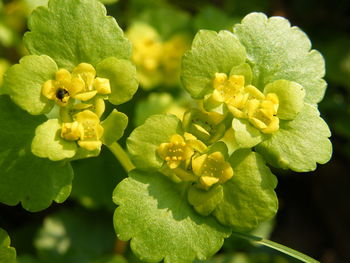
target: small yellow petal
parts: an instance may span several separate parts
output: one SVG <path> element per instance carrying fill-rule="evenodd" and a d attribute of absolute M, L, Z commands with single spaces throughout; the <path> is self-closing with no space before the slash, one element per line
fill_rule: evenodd
<path fill-rule="evenodd" d="M 71 80 L 71 74 L 65 69 L 59 69 L 56 73 L 56 80 L 60 82 L 70 82 Z"/>
<path fill-rule="evenodd" d="M 202 176 L 203 166 L 206 161 L 208 157 L 208 155 L 206 154 L 204 154 L 198 157 L 193 159 L 192 162 L 192 169 L 195 175 L 196 174 L 198 176 Z"/>
<path fill-rule="evenodd" d="M 202 176 L 201 178 L 200 176 L 199 183 L 200 181 L 200 186 L 204 188 L 204 189 L 208 189 L 213 185 L 218 182 L 219 182 L 219 179 L 215 177 L 207 176 Z"/>
<path fill-rule="evenodd" d="M 77 114 L 75 116 L 76 121 L 80 122 L 80 123 L 86 120 L 94 120 L 92 121 L 98 122 L 100 121 L 98 116 L 96 114 L 89 110 L 85 110 L 81 112 L 80 112 Z"/>
<path fill-rule="evenodd" d="M 61 137 L 67 140 L 72 140 L 70 141 L 78 140 L 80 136 L 79 123 L 75 121 L 76 122 L 67 123 L 63 123 L 61 129 Z"/>
<path fill-rule="evenodd" d="M 251 85 L 249 85 L 245 87 L 245 91 L 255 98 L 259 100 L 261 100 L 265 99 L 265 97 L 263 93 L 258 89 L 255 87 Z"/>
<path fill-rule="evenodd" d="M 109 79 L 103 78 L 101 78 L 97 77 L 94 81 L 94 87 L 100 95 L 101 94 L 110 94 L 111 92 L 110 82 Z"/>
<path fill-rule="evenodd" d="M 261 129 L 266 129 L 267 127 L 267 125 L 263 122 L 256 118 L 249 118 L 249 121 L 257 128 L 263 130 Z"/>
<path fill-rule="evenodd" d="M 229 78 L 229 82 L 234 85 L 236 86 L 243 87 L 244 87 L 245 81 L 245 79 L 243 75 L 231 75 Z"/>
<path fill-rule="evenodd" d="M 72 80 L 69 85 L 68 88 L 70 89 L 68 89 L 70 96 L 75 97 L 75 95 L 83 91 L 85 85 L 83 80 L 78 78 L 72 78 Z"/>
<path fill-rule="evenodd" d="M 262 132 L 268 134 L 270 134 L 278 130 L 279 128 L 279 118 L 274 116 L 271 121 L 269 125 L 266 128 L 262 129 Z"/>
<path fill-rule="evenodd" d="M 79 93 L 75 95 L 74 94 L 74 98 L 82 101 L 87 101 L 93 98 L 97 93 L 97 91 L 95 90 L 92 91 L 84 92 Z"/>
<path fill-rule="evenodd" d="M 105 110 L 105 103 L 103 99 L 101 98 L 97 98 L 99 99 L 96 99 L 94 104 L 95 112 L 98 116 L 99 117 L 101 117 Z"/>
<path fill-rule="evenodd" d="M 91 74 L 94 78 L 96 75 L 96 71 L 92 65 L 87 63 L 80 63 L 79 65 L 74 68 L 72 73 L 75 74 Z"/>
<path fill-rule="evenodd" d="M 55 82 L 52 80 L 48 80 L 43 84 L 42 91 L 42 95 L 51 100 L 55 100 L 56 98 L 56 91 L 57 89 L 54 84 Z"/>
<path fill-rule="evenodd" d="M 102 142 L 100 141 L 85 141 L 79 140 L 78 143 L 79 146 L 89 151 L 98 150 L 96 149 L 100 150 L 102 145 Z"/>
<path fill-rule="evenodd" d="M 227 105 L 227 106 L 229 110 L 232 114 L 234 117 L 239 118 L 245 118 L 247 117 L 245 113 L 242 111 L 233 106 L 229 105 Z"/>

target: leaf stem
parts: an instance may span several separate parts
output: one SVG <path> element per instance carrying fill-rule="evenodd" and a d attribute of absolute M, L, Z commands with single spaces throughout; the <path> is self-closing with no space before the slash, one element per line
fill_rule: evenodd
<path fill-rule="evenodd" d="M 232 232 L 232 234 L 240 238 L 268 247 L 281 252 L 299 260 L 306 263 L 320 263 L 320 262 L 300 252 L 290 248 L 278 243 L 259 237 L 243 233 L 236 232 Z"/>
<path fill-rule="evenodd" d="M 135 168 L 129 157 L 122 147 L 116 142 L 115 142 L 110 145 L 106 145 L 109 149 L 114 155 L 118 160 L 125 170 L 127 172 L 129 172 Z"/>

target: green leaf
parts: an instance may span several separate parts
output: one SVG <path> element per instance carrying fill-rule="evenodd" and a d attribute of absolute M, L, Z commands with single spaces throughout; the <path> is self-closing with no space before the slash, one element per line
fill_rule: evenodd
<path fill-rule="evenodd" d="M 76 154 L 78 146 L 75 141 L 68 141 L 64 139 L 60 136 L 61 125 L 57 119 L 49 119 L 44 123 L 38 126 L 35 131 L 35 135 L 33 139 L 31 147 L 32 153 L 39 157 L 44 158 L 48 158 L 52 161 L 59 161 L 68 158 L 72 158 Z"/>
<path fill-rule="evenodd" d="M 181 78 L 185 89 L 190 93 L 193 98 L 202 99 L 212 88 L 212 82 L 216 73 L 224 73 L 229 74 L 232 68 L 241 64 L 246 61 L 246 54 L 245 49 L 231 32 L 227 31 L 221 31 L 217 33 L 213 31 L 204 30 L 200 30 L 196 35 L 193 41 L 191 50 L 186 52 L 183 58 Z"/>
<path fill-rule="evenodd" d="M 263 139 L 263 136 L 259 130 L 249 123 L 249 121 L 240 119 L 234 118 L 232 122 L 232 129 L 233 127 L 235 141 L 240 148 L 251 148 L 255 146 L 260 143 Z"/>
<path fill-rule="evenodd" d="M 164 262 L 191 262 L 196 258 L 201 260 L 205 260 L 219 250 L 223 243 L 223 239 L 230 234 L 230 230 L 220 225 L 211 217 L 202 217 L 196 213 L 186 200 L 186 192 L 181 189 L 184 185 L 177 185 L 159 173 L 149 174 L 134 170 L 130 173 L 130 177 L 121 182 L 117 187 L 113 195 L 114 202 L 119 205 L 114 216 L 114 225 L 119 238 L 123 240 L 131 240 L 130 244 L 133 251 L 141 260 L 148 262 L 158 262 L 164 259 Z"/>
<path fill-rule="evenodd" d="M 45 263 L 66 263 L 91 262 L 98 257 L 102 256 L 112 252 L 115 242 L 115 236 L 109 214 L 105 214 L 101 211 L 97 212 L 80 210 L 75 207 L 74 210 L 67 210 L 49 215 L 44 219 L 43 226 L 39 231 L 37 236 L 34 242 L 40 262 Z"/>
<path fill-rule="evenodd" d="M 128 123 L 128 118 L 125 114 L 114 109 L 108 116 L 101 124 L 104 129 L 102 140 L 104 144 L 109 145 L 110 145 L 118 140 L 123 136 L 125 128 L 127 127 Z"/>
<path fill-rule="evenodd" d="M 177 134 L 182 134 L 181 122 L 176 116 L 172 115 L 154 115 L 146 120 L 145 124 L 138 127 L 132 132 L 127 140 L 127 145 L 128 151 L 131 155 L 132 161 L 136 167 L 140 169 L 153 170 L 160 168 L 164 162 L 161 158 L 157 156 L 156 150 L 160 145 L 162 143 L 169 142 L 172 135 Z"/>
<path fill-rule="evenodd" d="M 23 57 L 20 61 L 20 63 L 13 66 L 6 72 L 4 79 L 4 84 L 1 93 L 10 95 L 11 99 L 19 106 L 31 114 L 36 115 L 48 113 L 53 107 L 55 102 L 44 97 L 41 93 L 43 84 L 48 80 L 55 78 L 55 74 L 58 69 L 54 61 L 49 56 L 39 56 L 34 55 Z"/>
<path fill-rule="evenodd" d="M 115 210 L 115 205 L 113 204 L 111 196 L 116 184 L 126 177 L 127 177 L 127 174 L 111 153 L 104 147 L 103 147 L 100 155 L 94 158 L 90 158 L 89 160 L 78 160 L 71 163 L 74 170 L 74 186 L 72 190 L 71 196 L 77 200 L 86 207 L 95 209 L 102 208 L 106 208 L 110 211 Z"/>
<path fill-rule="evenodd" d="M 268 84 L 265 88 L 264 91 L 265 94 L 274 93 L 278 96 L 279 104 L 277 116 L 284 120 L 290 120 L 294 119 L 301 110 L 304 104 L 305 91 L 303 87 L 297 83 L 285 80 L 278 80 Z"/>
<path fill-rule="evenodd" d="M 218 205 L 213 213 L 220 223 L 230 226 L 235 230 L 240 231 L 247 231 L 256 228 L 262 222 L 271 218 L 276 214 L 278 207 L 278 202 L 276 194 L 274 190 L 277 184 L 277 180 L 265 163 L 264 159 L 257 153 L 246 149 L 237 151 L 231 156 L 230 161 L 234 174 L 232 178 L 223 185 L 224 194 L 223 201 Z"/>
<path fill-rule="evenodd" d="M 306 91 L 306 102 L 313 104 L 322 100 L 326 87 L 326 83 L 323 79 L 325 72 L 325 64 L 322 56 L 317 50 L 311 50 L 311 44 L 306 34 L 296 27 L 291 27 L 289 21 L 281 17 L 272 17 L 268 19 L 263 13 L 251 13 L 242 20 L 241 24 L 237 24 L 234 28 L 234 32 L 246 49 L 249 60 L 252 67 L 254 79 L 253 84 L 262 90 L 265 85 L 276 80 L 283 79 L 296 82 L 303 86 Z"/>
<path fill-rule="evenodd" d="M 104 60 L 97 65 L 96 69 L 98 77 L 106 78 L 110 80 L 111 89 L 112 93 L 108 97 L 109 101 L 114 104 L 117 105 L 124 103 L 130 100 L 136 92 L 138 87 L 138 82 L 136 76 L 136 69 L 134 65 L 130 61 L 122 59 L 118 59 L 113 57 L 111 57 Z"/>
<path fill-rule="evenodd" d="M 217 205 L 222 201 L 223 197 L 223 189 L 221 185 L 217 185 L 212 187 L 207 191 L 207 190 L 200 189 L 192 185 L 189 189 L 188 192 L 188 201 L 194 208 L 198 213 L 204 216 L 208 216 L 211 212 L 213 212 Z"/>
<path fill-rule="evenodd" d="M 329 128 L 322 118 L 320 118 L 318 110 L 313 105 L 305 104 L 302 110 L 293 121 L 280 121 L 280 129 L 276 132 L 267 140 L 258 145 L 257 151 L 262 154 L 268 163 L 274 166 L 286 169 L 288 168 L 297 172 L 304 172 L 311 171 L 316 169 L 316 163 L 324 164 L 331 158 L 332 150 L 332 145 L 328 138 L 331 134 Z"/>
<path fill-rule="evenodd" d="M 25 209 L 31 211 L 37 211 L 42 210 L 50 206 L 52 200 L 59 203 L 63 202 L 69 195 L 73 176 L 73 172 L 69 163 L 59 162 L 52 162 L 46 159 L 39 158 L 33 155 L 30 147 L 36 126 L 46 120 L 43 116 L 33 116 L 20 109 L 13 104 L 7 96 L 0 96 L 0 163 L 0 202 L 10 205 L 17 205 L 20 201 Z"/>
<path fill-rule="evenodd" d="M 31 31 L 26 33 L 24 37 L 24 42 L 30 53 L 40 55 L 44 54 L 49 56 L 55 60 L 58 66 L 71 71 L 77 65 L 82 62 L 89 63 L 95 66 L 104 59 L 110 57 L 115 57 L 121 59 L 128 59 L 131 55 L 131 47 L 129 42 L 123 35 L 123 33 L 114 18 L 106 15 L 106 9 L 100 2 L 93 0 L 49 0 L 48 7 L 40 7 L 33 11 L 29 19 L 28 26 Z"/>
<path fill-rule="evenodd" d="M 16 250 L 12 247 L 10 247 L 10 239 L 7 234 L 6 231 L 0 228 L 0 263 L 16 263 Z"/>

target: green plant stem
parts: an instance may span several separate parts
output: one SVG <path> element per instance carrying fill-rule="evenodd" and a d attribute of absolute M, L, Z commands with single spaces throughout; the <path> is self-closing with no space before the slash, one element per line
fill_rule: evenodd
<path fill-rule="evenodd" d="M 114 155 L 118 160 L 125 170 L 127 172 L 129 172 L 135 168 L 129 157 L 122 147 L 116 142 L 114 142 L 114 143 L 106 147 L 110 148 L 109 149 Z"/>
<path fill-rule="evenodd" d="M 275 242 L 259 237 L 257 237 L 252 235 L 236 232 L 232 232 L 232 235 L 234 235 L 237 237 L 265 246 L 281 252 L 290 256 L 297 259 L 301 260 L 302 262 L 309 263 L 320 263 L 320 262 L 302 253 L 290 248 Z"/>

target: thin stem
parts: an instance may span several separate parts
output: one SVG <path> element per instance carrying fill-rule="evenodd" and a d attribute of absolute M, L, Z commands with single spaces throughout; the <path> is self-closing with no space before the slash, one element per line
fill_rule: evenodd
<path fill-rule="evenodd" d="M 302 253 L 290 248 L 275 242 L 259 237 L 247 234 L 235 232 L 232 233 L 232 234 L 243 239 L 254 242 L 256 243 L 273 249 L 279 251 L 292 257 L 301 260 L 302 262 L 309 263 L 320 263 L 320 262 Z"/>
<path fill-rule="evenodd" d="M 110 148 L 108 149 L 111 151 L 121 164 L 127 173 L 128 172 L 129 172 L 135 168 L 129 157 L 122 147 L 116 142 L 114 142 L 114 143 L 106 147 Z"/>

